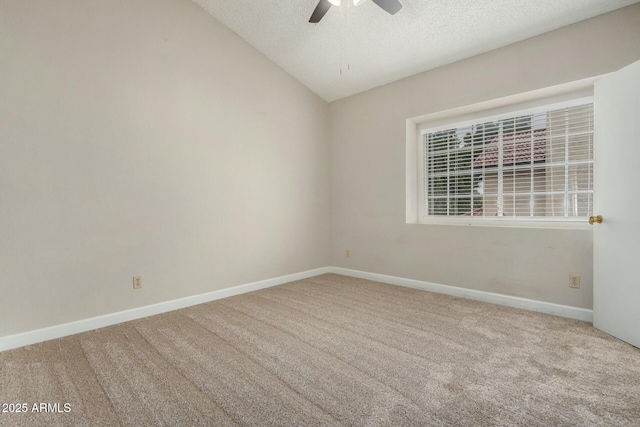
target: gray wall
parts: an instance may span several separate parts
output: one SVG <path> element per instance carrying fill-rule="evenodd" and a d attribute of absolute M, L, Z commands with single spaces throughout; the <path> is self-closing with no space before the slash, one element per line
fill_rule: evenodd
<path fill-rule="evenodd" d="M 534 299 L 584 308 L 592 308 L 592 232 L 583 230 L 559 230 L 405 224 L 405 147 L 406 119 L 612 72 L 640 58 L 640 5 L 634 5 L 512 45 L 359 94 L 330 104 L 331 171 L 332 265 L 342 267 Z M 581 290 L 567 287 L 570 273 L 582 276 Z M 345 249 L 351 249 L 351 258 L 345 258 Z"/>
<path fill-rule="evenodd" d="M 0 2 L 0 336 L 7 335 L 329 265 L 328 105 L 189 0 L 31 0 Z M 133 275 L 143 275 L 144 289 L 132 291 Z"/>

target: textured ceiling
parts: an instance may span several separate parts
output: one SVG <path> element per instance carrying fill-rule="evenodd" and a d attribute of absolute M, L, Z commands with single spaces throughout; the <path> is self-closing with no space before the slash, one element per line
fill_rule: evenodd
<path fill-rule="evenodd" d="M 307 23 L 319 0 L 192 0 L 325 100 L 332 101 L 449 63 L 454 62 L 638 2 L 640 0 L 400 0 L 404 7 L 392 17 L 369 0 L 355 8 L 349 0 L 344 0 L 341 7 L 332 7 L 319 24 Z"/>

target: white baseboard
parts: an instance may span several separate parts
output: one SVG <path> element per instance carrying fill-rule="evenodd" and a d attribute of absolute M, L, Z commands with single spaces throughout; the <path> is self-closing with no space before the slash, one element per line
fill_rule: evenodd
<path fill-rule="evenodd" d="M 278 285 L 327 273 L 332 273 L 418 289 L 534 311 L 591 322 L 593 321 L 593 311 L 586 309 L 469 289 L 355 270 L 337 267 L 325 267 L 255 282 L 183 298 L 72 322 L 8 336 L 0 337 L 0 351 L 8 350 L 79 333 L 158 314 Z"/>
<path fill-rule="evenodd" d="M 0 337 L 0 351 L 8 350 L 83 332 L 154 315 L 220 299 L 282 284 L 331 272 L 330 266 L 241 285 L 201 294 L 132 309 L 95 317 L 12 335 Z"/>
<path fill-rule="evenodd" d="M 403 286 L 439 293 L 512 307 L 586 321 L 593 323 L 593 312 L 592 310 L 523 298 L 475 290 L 409 279 L 336 267 L 330 267 L 330 271 L 337 274 L 376 281 L 384 283 Z"/>

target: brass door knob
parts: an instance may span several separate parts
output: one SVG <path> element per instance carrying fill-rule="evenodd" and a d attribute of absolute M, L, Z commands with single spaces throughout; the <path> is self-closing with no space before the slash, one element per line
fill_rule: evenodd
<path fill-rule="evenodd" d="M 598 215 L 596 216 L 590 216 L 589 219 L 589 224 L 593 225 L 595 223 L 599 223 L 599 224 L 603 222 L 603 218 L 602 215 Z"/>

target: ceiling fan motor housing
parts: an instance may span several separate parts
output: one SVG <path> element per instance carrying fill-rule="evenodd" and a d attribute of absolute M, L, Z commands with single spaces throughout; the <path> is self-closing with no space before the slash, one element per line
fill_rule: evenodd
<path fill-rule="evenodd" d="M 310 23 L 318 23 L 328 11 L 332 5 L 335 6 L 340 6 L 343 0 L 319 0 L 319 2 L 312 14 L 309 20 Z M 392 15 L 398 12 L 403 7 L 398 0 L 372 0 L 374 3 L 387 12 Z M 352 0 L 354 5 L 357 6 L 367 0 Z"/>

